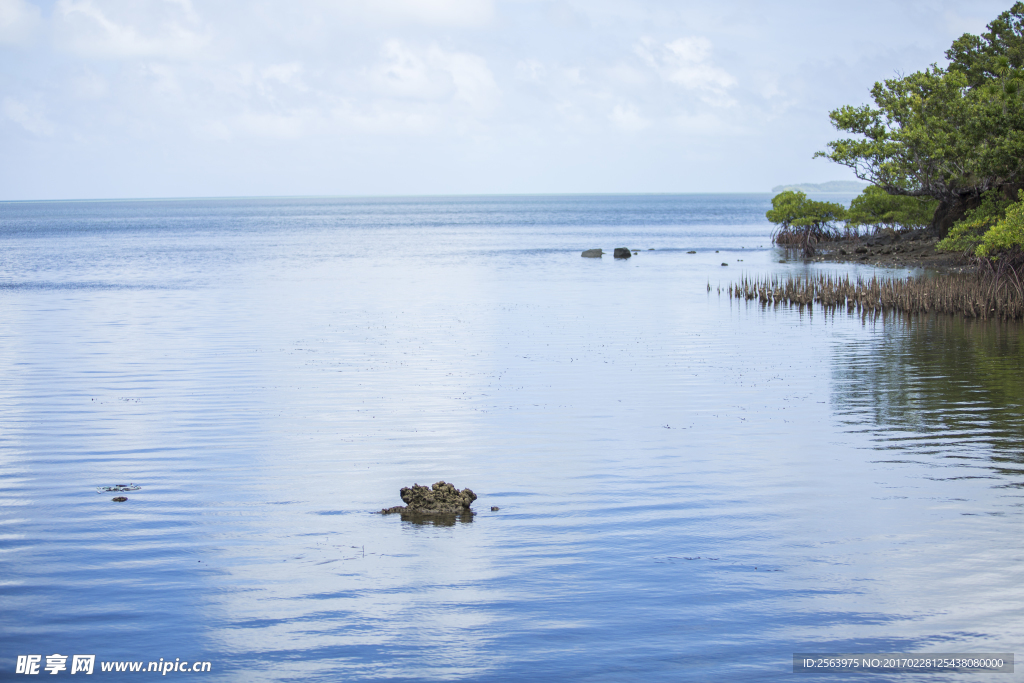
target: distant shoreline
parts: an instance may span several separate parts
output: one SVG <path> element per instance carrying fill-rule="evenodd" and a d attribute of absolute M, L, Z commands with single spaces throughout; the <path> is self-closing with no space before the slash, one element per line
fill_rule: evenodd
<path fill-rule="evenodd" d="M 776 194 L 787 191 L 798 191 L 806 193 L 843 194 L 860 194 L 869 184 L 857 181 L 830 181 L 818 184 L 810 183 L 804 183 L 784 185 L 780 185 L 772 188 L 772 194 Z"/>

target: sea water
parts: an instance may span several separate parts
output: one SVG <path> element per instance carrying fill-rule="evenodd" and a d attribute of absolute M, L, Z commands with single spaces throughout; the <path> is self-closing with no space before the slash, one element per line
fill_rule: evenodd
<path fill-rule="evenodd" d="M 98 681 L 128 675 L 100 671 L 103 662 L 210 662 L 209 673 L 166 673 L 197 680 L 788 681 L 796 652 L 1021 652 L 1024 648 L 1024 552 L 1021 548 L 1024 391 L 1021 327 L 951 318 L 872 317 L 734 301 L 723 292 L 742 275 L 907 273 L 803 262 L 771 247 L 768 195 L 238 199 L 0 203 L 0 679 L 15 678 L 18 656 L 64 654 L 95 655 Z M 443 480 L 478 493 L 473 520 L 422 525 L 374 512 L 400 503 L 399 488 Z M 98 486 L 141 485 L 120 504 Z M 855 676 L 800 674 L 802 680 L 861 680 Z M 615 246 L 637 251 L 629 260 L 611 258 Z M 604 248 L 603 259 L 580 258 L 588 248 Z M 979 679 L 940 673 L 928 680 Z"/>

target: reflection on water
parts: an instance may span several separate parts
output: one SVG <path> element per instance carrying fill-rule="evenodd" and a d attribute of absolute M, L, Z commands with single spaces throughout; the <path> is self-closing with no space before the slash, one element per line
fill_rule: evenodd
<path fill-rule="evenodd" d="M 1022 369 L 1018 328 L 939 321 L 864 324 L 860 318 L 738 304 L 715 293 L 742 269 L 761 275 L 814 267 L 783 263 L 768 246 L 767 195 L 634 197 L 234 200 L 0 205 L 0 605 L 0 679 L 9 675 L 19 654 L 95 653 L 99 662 L 177 658 L 213 662 L 215 681 L 435 680 L 764 681 L 790 679 L 793 652 L 1023 651 L 1024 624 L 1019 482 Z M 417 519 L 378 514 L 408 482 L 443 479 L 478 493 L 474 517 Z M 630 260 L 580 258 L 585 247 L 640 249 Z M 142 485 L 122 504 L 95 489 L 120 480 Z"/>
<path fill-rule="evenodd" d="M 877 333 L 856 343 L 838 346 L 833 374 L 835 406 L 853 429 L 861 429 L 865 418 L 869 418 L 875 448 L 905 452 L 907 456 L 937 458 L 953 465 L 988 468 L 992 473 L 1015 478 L 1003 481 L 1004 485 L 1022 486 L 1024 450 L 1024 327 L 1015 322 L 983 322 L 948 316 L 908 318 L 892 317 L 873 323 Z"/>
<path fill-rule="evenodd" d="M 454 526 L 457 524 L 467 524 L 473 522 L 474 512 L 454 513 L 447 513 L 427 514 L 402 511 L 399 515 L 402 521 L 416 525 L 445 526 Z"/>

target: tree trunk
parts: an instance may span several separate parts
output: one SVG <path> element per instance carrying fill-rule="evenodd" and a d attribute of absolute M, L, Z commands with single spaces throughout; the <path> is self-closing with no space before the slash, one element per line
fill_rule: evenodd
<path fill-rule="evenodd" d="M 940 238 L 946 237 L 954 223 L 964 218 L 967 210 L 975 208 L 980 205 L 981 201 L 979 197 L 974 195 L 962 195 L 953 200 L 942 200 L 935 211 L 929 231 Z"/>
<path fill-rule="evenodd" d="M 964 194 L 953 200 L 942 200 L 934 213 L 930 228 L 931 232 L 941 238 L 945 238 L 955 222 L 965 217 L 967 211 L 978 207 L 981 203 L 981 197 L 973 194 Z M 997 188 L 1006 200 L 1013 202 L 1018 201 L 1018 192 L 1024 188 L 1024 183 L 1007 183 L 1001 185 Z"/>
<path fill-rule="evenodd" d="M 812 257 L 815 253 L 814 243 L 812 243 L 811 232 L 812 227 L 810 225 L 806 227 L 803 239 L 803 249 L 805 257 Z"/>

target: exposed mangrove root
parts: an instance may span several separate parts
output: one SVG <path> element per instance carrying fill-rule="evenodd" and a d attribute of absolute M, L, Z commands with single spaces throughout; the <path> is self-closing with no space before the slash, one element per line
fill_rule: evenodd
<path fill-rule="evenodd" d="M 845 308 L 848 312 L 871 313 L 900 312 L 910 314 L 958 314 L 967 318 L 1012 320 L 1024 318 L 1024 294 L 1018 281 L 1010 277 L 995 277 L 990 273 L 945 274 L 931 277 L 851 279 L 847 276 L 819 275 L 815 277 L 787 277 L 743 278 L 739 283 L 728 286 L 729 297 L 750 301 L 755 300 L 764 305 L 785 304 L 804 306 L 820 305 L 829 311 Z"/>

